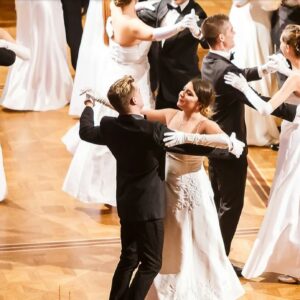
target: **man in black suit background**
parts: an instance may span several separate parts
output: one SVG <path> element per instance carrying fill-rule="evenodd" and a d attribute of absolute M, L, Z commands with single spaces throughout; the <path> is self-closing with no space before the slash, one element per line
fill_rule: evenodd
<path fill-rule="evenodd" d="M 177 108 L 178 95 L 182 87 L 190 80 L 195 77 L 200 75 L 197 52 L 199 43 L 203 46 L 207 48 L 207 44 L 201 39 L 200 25 L 207 16 L 203 9 L 193 0 L 162 0 L 155 5 L 155 10 L 142 10 L 138 15 L 147 24 L 154 27 L 160 27 L 177 23 L 181 20 L 194 9 L 195 14 L 200 20 L 190 25 L 190 29 L 186 29 L 170 38 L 161 42 L 153 42 L 149 53 L 150 71 L 151 87 L 153 91 L 157 89 L 156 106 L 157 109 L 166 108 Z"/>
<path fill-rule="evenodd" d="M 82 22 L 82 16 L 86 11 L 88 6 L 89 0 L 61 0 L 63 9 L 64 21 L 65 26 L 67 43 L 70 48 L 71 52 L 71 60 L 74 70 L 76 70 L 77 60 L 83 31 Z"/>
<path fill-rule="evenodd" d="M 252 106 L 243 94 L 225 83 L 224 76 L 226 73 L 231 72 L 238 74 L 242 73 L 248 81 L 257 80 L 272 70 L 271 66 L 268 64 L 258 67 L 246 69 L 240 69 L 230 62 L 230 51 L 234 46 L 234 33 L 233 28 L 227 16 L 218 14 L 207 18 L 203 23 L 201 28 L 203 36 L 210 46 L 210 52 L 204 57 L 201 71 L 203 79 L 210 81 L 213 85 L 216 93 L 216 98 L 214 106 L 214 114 L 212 118 L 227 134 L 231 132 L 236 132 L 237 138 L 246 144 L 246 129 L 244 115 L 244 104 Z M 220 225 L 224 243 L 227 254 L 229 254 L 232 240 L 236 230 L 243 206 L 247 171 L 247 148 L 239 159 L 233 156 L 227 160 L 221 160 L 216 158 L 209 159 L 209 173 L 214 193 L 215 201 L 219 216 Z M 274 111 L 273 115 L 283 118 L 289 121 L 293 121 L 296 115 L 296 106 L 287 104 L 283 104 Z M 240 275 L 242 269 L 235 267 L 237 274 Z"/>
<path fill-rule="evenodd" d="M 111 104 L 119 113 L 119 117 L 103 117 L 99 126 L 94 126 L 93 107 L 91 100 L 86 101 L 86 107 L 80 119 L 80 138 L 88 142 L 107 146 L 117 160 L 117 208 L 121 226 L 121 241 L 122 247 L 120 260 L 114 274 L 110 296 L 111 300 L 121 299 L 138 300 L 144 299 L 153 280 L 161 268 L 164 231 L 163 222 L 165 215 L 164 182 L 165 166 L 165 148 L 163 142 L 164 133 L 170 131 L 166 126 L 156 122 L 147 121 L 141 113 L 143 103 L 140 93 L 131 76 L 126 76 L 112 84 L 108 92 L 108 97 Z M 177 146 L 168 149 L 173 152 L 197 155 L 212 155 L 215 150 L 222 155 L 228 155 L 228 151 L 214 148 L 190 145 Z M 133 279 L 132 280 L 133 271 L 138 268 Z M 232 142 L 232 152 L 236 144 Z M 203 143 L 209 142 L 207 137 Z"/>

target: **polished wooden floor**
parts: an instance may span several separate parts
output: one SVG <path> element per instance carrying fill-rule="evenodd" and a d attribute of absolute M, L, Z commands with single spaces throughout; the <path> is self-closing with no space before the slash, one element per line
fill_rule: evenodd
<path fill-rule="evenodd" d="M 118 259 L 120 247 L 118 219 L 115 210 L 111 211 L 100 205 L 80 203 L 61 191 L 62 183 L 72 156 L 66 150 L 60 140 L 63 135 L 76 121 L 68 115 L 68 106 L 61 110 L 48 112 L 16 112 L 0 108 L 0 138 L 3 151 L 5 169 L 8 183 L 8 196 L 0 205 L 0 300 L 51 300 L 55 299 L 90 300 L 108 299 L 111 278 Z M 232 262 L 243 265 L 248 255 L 264 214 L 268 195 L 274 172 L 276 153 L 266 148 L 250 148 L 249 167 L 245 205 L 237 233 L 234 239 L 231 255 Z M 255 280 L 241 280 L 247 294 L 240 299 L 257 300 L 300 299 L 300 286 L 277 283 L 276 274 L 265 274 Z M 0 0 L 0 25 L 15 35 L 15 17 L 13 0 Z M 213 1 L 208 0 L 200 2 L 209 15 L 218 12 L 228 13 L 231 1 Z M 0 68 L 0 94 L 5 82 L 7 68 Z"/>

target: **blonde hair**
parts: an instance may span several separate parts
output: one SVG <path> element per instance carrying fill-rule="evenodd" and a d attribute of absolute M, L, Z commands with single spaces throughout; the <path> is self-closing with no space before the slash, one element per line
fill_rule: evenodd
<path fill-rule="evenodd" d="M 297 58 L 300 58 L 300 25 L 292 24 L 288 25 L 287 25 L 283 31 L 281 37 L 282 41 L 286 43 L 288 45 L 293 49 L 295 54 Z"/>
<path fill-rule="evenodd" d="M 111 104 L 119 113 L 123 113 L 126 112 L 129 105 L 129 103 L 133 96 L 135 89 L 134 83 L 134 79 L 133 77 L 129 75 L 125 75 L 125 76 L 115 82 L 111 85 L 107 94 L 107 96 Z"/>

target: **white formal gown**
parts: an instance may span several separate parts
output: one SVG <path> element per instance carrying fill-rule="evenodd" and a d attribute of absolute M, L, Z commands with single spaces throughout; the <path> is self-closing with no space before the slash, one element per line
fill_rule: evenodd
<path fill-rule="evenodd" d="M 162 267 L 153 284 L 147 296 L 147 300 L 228 300 L 237 299 L 245 292 L 226 254 L 222 238 L 211 185 L 203 166 L 203 157 L 168 153 L 166 165 L 166 193 L 167 211 L 165 221 L 165 235 L 163 252 Z"/>
<path fill-rule="evenodd" d="M 234 63 L 241 68 L 253 67 L 264 64 L 267 60 L 267 58 L 272 52 L 272 46 L 270 33 L 271 29 L 270 19 L 271 17 L 271 12 L 263 10 L 259 1 L 254 0 L 239 9 L 233 4 L 230 13 L 230 20 L 234 28 L 235 33 Z M 251 145 L 263 146 L 278 142 L 279 133 L 273 116 L 263 116 L 253 109 L 245 105 L 245 118 L 247 129 L 247 143 Z M 277 91 L 276 78 L 272 75 L 268 75 L 257 81 L 252 81 L 250 84 L 255 90 L 264 96 L 268 97 L 273 95 Z"/>
<path fill-rule="evenodd" d="M 6 196 L 7 192 L 7 187 L 5 174 L 4 169 L 3 161 L 2 150 L 1 145 L 0 148 L 0 201 L 4 200 Z"/>
<path fill-rule="evenodd" d="M 79 200 L 85 202 L 104 203 L 116 206 L 116 162 L 114 157 L 106 146 L 94 145 L 83 141 L 79 141 L 78 128 L 78 124 L 69 130 L 63 140 L 68 148 L 75 152 L 72 160 L 63 185 L 63 190 Z M 118 79 L 125 75 L 132 75 L 139 87 L 144 101 L 145 107 L 150 107 L 151 97 L 149 78 L 149 65 L 147 55 L 152 42 L 143 41 L 136 45 L 129 47 L 123 47 L 110 39 L 109 46 L 99 59 L 94 61 L 94 68 L 85 70 L 82 68 L 76 72 L 84 72 L 79 77 L 91 72 L 97 77 L 92 79 L 90 87 L 94 88 L 99 96 L 106 97 L 110 85 Z M 101 105 L 96 105 L 94 109 L 95 113 L 95 125 L 99 125 L 100 121 L 103 116 L 117 116 L 116 112 Z M 102 1 L 91 1 L 89 8 L 89 13 L 87 17 L 102 18 Z M 80 103 L 74 103 L 74 110 L 81 112 L 83 108 L 83 99 L 77 99 Z M 91 21 L 85 26 L 85 30 L 94 30 L 94 25 Z M 80 55 L 85 49 L 81 47 L 86 47 L 86 51 L 93 46 L 86 44 L 81 44 Z M 108 32 L 112 30 L 109 19 L 108 21 Z M 75 80 L 75 89 L 80 89 Z M 87 27 L 90 23 L 91 27 Z M 98 39 L 102 39 L 101 35 Z"/>
<path fill-rule="evenodd" d="M 25 61 L 17 58 L 15 63 L 11 66 L 6 82 L 1 103 L 5 107 L 16 110 L 26 110 L 43 111 L 59 109 L 67 104 L 70 100 L 72 89 L 72 79 L 67 62 L 65 30 L 63 16 L 62 5 L 60 0 L 50 0 L 28 1 L 16 0 L 17 24 L 17 34 L 16 41 L 31 50 L 31 58 Z"/>
<path fill-rule="evenodd" d="M 299 187 L 300 169 L 300 122 L 296 124 L 283 120 L 281 128 L 280 141 L 280 146 L 278 154 L 276 170 L 269 198 L 269 202 L 264 219 L 248 259 L 243 270 L 243 276 L 247 278 L 252 278 L 260 276 L 264 272 L 272 272 L 284 274 L 296 277 L 300 277 L 300 191 Z M 300 104 L 300 98 L 293 96 L 289 99 L 288 103 Z"/>

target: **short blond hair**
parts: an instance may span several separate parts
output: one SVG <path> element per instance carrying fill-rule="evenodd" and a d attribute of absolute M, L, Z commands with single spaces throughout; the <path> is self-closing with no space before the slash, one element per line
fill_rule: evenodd
<path fill-rule="evenodd" d="M 125 75 L 125 76 L 115 82 L 111 85 L 107 94 L 107 96 L 111 104 L 119 113 L 126 112 L 129 105 L 129 103 L 132 98 L 134 94 L 135 88 L 134 83 L 134 79 L 133 77 L 129 75 Z"/>

